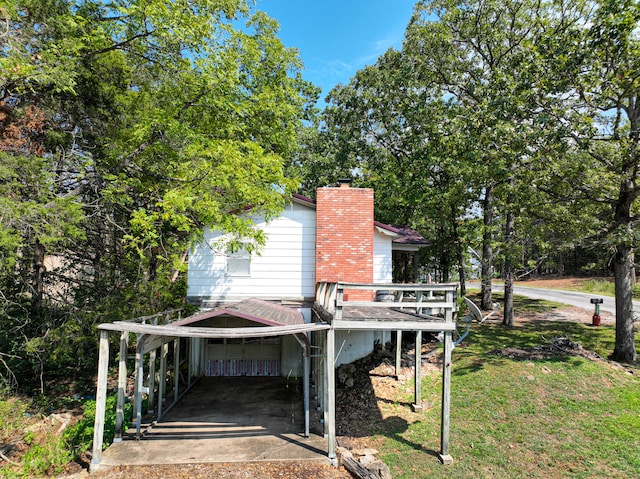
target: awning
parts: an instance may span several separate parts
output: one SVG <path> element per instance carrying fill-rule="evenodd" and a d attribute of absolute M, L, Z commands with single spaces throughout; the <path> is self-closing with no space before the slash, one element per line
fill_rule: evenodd
<path fill-rule="evenodd" d="M 296 309 L 254 298 L 242 301 L 190 316 L 168 324 L 158 325 L 129 321 L 120 321 L 112 323 L 105 323 L 98 326 L 99 329 L 169 337 L 213 338 L 234 338 L 291 335 L 329 329 L 330 325 L 326 323 L 305 323 L 302 314 Z M 228 315 L 245 319 L 254 322 L 257 326 L 233 328 L 218 328 L 191 326 L 193 324 L 222 315 Z"/>

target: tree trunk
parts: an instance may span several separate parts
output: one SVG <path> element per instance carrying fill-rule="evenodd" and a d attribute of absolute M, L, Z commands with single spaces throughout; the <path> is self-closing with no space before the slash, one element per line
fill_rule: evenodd
<path fill-rule="evenodd" d="M 152 247 L 150 253 L 150 258 L 148 268 L 148 277 L 151 282 L 155 281 L 157 276 L 158 258 L 159 247 Z"/>
<path fill-rule="evenodd" d="M 493 235 L 492 234 L 493 218 L 494 186 L 492 182 L 485 190 L 485 197 L 483 203 L 483 238 L 481 270 L 481 309 L 486 310 L 493 309 L 492 300 L 493 253 L 492 248 Z"/>
<path fill-rule="evenodd" d="M 514 281 L 513 260 L 513 251 L 514 247 L 513 243 L 515 230 L 515 215 L 514 211 L 515 195 L 514 191 L 515 185 L 515 177 L 512 175 L 509 179 L 509 192 L 507 196 L 507 200 L 506 209 L 507 209 L 505 230 L 506 256 L 504 272 L 504 308 L 503 325 L 510 327 L 514 326 L 513 286 Z"/>
<path fill-rule="evenodd" d="M 178 266 L 178 268 L 173 269 L 170 278 L 170 283 L 174 283 L 178 278 L 181 270 Z M 190 249 L 189 245 L 184 251 L 180 258 L 180 266 L 184 265 L 184 264 L 187 260 Z"/>
<path fill-rule="evenodd" d="M 629 363 L 637 361 L 637 354 L 635 346 L 634 329 L 633 298 L 632 299 L 634 268 L 632 245 L 624 241 L 616 246 L 616 254 L 614 260 L 615 294 L 616 308 L 616 332 L 615 347 L 611 359 Z M 632 236 L 631 223 L 632 218 L 631 211 L 633 204 L 638 195 L 635 182 L 630 179 L 622 183 L 615 207 L 615 223 L 619 230 L 626 229 L 628 236 Z"/>
<path fill-rule="evenodd" d="M 631 363 L 637 361 L 637 354 L 635 346 L 633 305 L 632 298 L 633 274 L 632 249 L 625 245 L 618 245 L 614 263 L 615 288 L 616 320 L 616 334 L 615 347 L 611 359 L 622 362 Z"/>
<path fill-rule="evenodd" d="M 45 249 L 38 239 L 36 239 L 33 256 L 33 286 L 32 309 L 34 313 L 38 314 L 42 311 L 42 307 L 44 288 L 44 276 L 46 269 L 44 265 Z"/>
<path fill-rule="evenodd" d="M 466 277 L 464 265 L 464 253 L 462 247 L 462 242 L 459 233 L 457 220 L 457 216 L 454 208 L 452 208 L 451 217 L 455 245 L 456 247 L 456 257 L 458 265 L 458 270 L 460 286 L 460 295 L 465 297 L 466 293 Z"/>

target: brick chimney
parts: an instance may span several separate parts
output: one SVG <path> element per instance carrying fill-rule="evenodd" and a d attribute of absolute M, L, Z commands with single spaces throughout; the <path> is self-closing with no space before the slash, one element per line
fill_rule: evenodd
<path fill-rule="evenodd" d="M 351 188 L 348 182 L 342 180 L 339 187 L 326 187 L 317 189 L 316 204 L 316 282 L 348 282 L 373 283 L 374 239 L 374 194 L 372 189 L 358 188 Z M 348 295 L 349 299 L 372 300 L 372 293 L 368 291 L 352 291 Z"/>

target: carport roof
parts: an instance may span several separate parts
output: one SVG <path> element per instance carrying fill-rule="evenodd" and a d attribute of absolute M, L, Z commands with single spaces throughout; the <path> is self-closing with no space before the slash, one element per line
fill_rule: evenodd
<path fill-rule="evenodd" d="M 220 338 L 233 338 L 288 335 L 330 329 L 329 325 L 325 323 L 305 323 L 302 314 L 297 310 L 278 304 L 252 298 L 204 312 L 164 325 L 146 324 L 134 321 L 123 321 L 101 324 L 98 328 L 103 330 L 118 331 L 159 336 L 182 337 Z M 190 326 L 201 321 L 221 315 L 228 315 L 246 319 L 260 325 L 251 327 L 218 328 Z"/>
<path fill-rule="evenodd" d="M 171 325 L 178 326 L 185 326 L 218 316 L 227 315 L 245 319 L 254 322 L 269 326 L 275 326 L 298 325 L 304 324 L 304 319 L 300 311 L 283 305 L 255 298 L 251 298 L 227 305 L 223 306 L 191 316 L 175 322 Z"/>

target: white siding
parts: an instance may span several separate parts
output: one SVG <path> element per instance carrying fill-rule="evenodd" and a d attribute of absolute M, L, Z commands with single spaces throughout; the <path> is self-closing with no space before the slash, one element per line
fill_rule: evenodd
<path fill-rule="evenodd" d="M 230 276 L 226 274 L 226 259 L 224 254 L 217 254 L 210 245 L 221 233 L 205 230 L 204 241 L 193 248 L 189 260 L 187 296 L 192 300 L 236 300 L 251 297 L 257 297 L 263 299 L 293 299 L 312 298 L 315 294 L 315 209 L 291 202 L 279 217 L 266 224 L 260 217 L 255 219 L 256 226 L 266 232 L 266 244 L 258 253 L 251 256 L 250 274 L 246 276 Z"/>
<path fill-rule="evenodd" d="M 376 230 L 374 234 L 374 274 L 373 279 L 375 283 L 392 283 L 392 238 Z"/>

